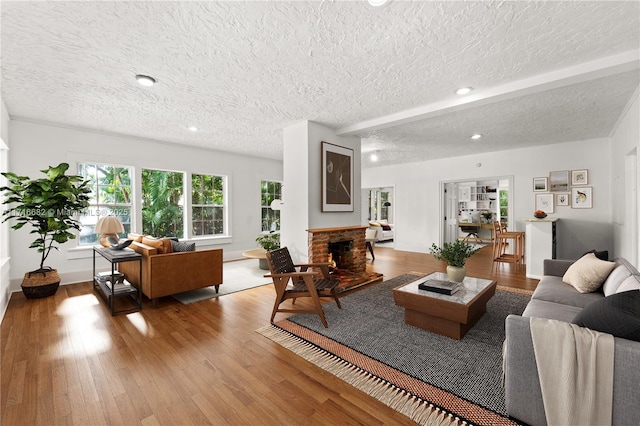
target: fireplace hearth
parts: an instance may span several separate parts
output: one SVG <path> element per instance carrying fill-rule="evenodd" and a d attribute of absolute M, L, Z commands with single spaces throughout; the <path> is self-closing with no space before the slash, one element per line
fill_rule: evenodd
<path fill-rule="evenodd" d="M 338 291 L 343 291 L 383 279 L 381 274 L 366 271 L 366 252 L 365 231 L 368 226 L 354 226 L 352 227 L 309 229 L 308 250 L 309 263 L 327 263 L 330 252 L 336 264 L 333 274 L 339 277 L 341 281 Z"/>
<path fill-rule="evenodd" d="M 342 241 L 330 243 L 328 245 L 329 258 L 333 263 L 332 267 L 336 269 L 342 269 L 351 270 L 353 262 L 353 239 L 348 241 Z"/>

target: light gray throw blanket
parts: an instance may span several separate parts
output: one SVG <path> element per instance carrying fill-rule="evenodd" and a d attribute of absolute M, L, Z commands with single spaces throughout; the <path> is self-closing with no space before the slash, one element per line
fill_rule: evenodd
<path fill-rule="evenodd" d="M 611 425 L 612 417 L 612 408 L 614 353 L 614 336 L 560 321 L 538 318 L 531 318 L 530 323 L 531 332 L 547 422 L 549 426 L 560 425 L 595 425 L 602 426 Z"/>

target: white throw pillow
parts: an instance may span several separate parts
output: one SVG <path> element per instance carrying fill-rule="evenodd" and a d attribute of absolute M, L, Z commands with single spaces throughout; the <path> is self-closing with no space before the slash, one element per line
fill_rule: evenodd
<path fill-rule="evenodd" d="M 625 280 L 631 275 L 631 271 L 624 265 L 620 264 L 611 272 L 605 281 L 603 285 L 603 291 L 605 296 L 617 293 L 617 289 L 622 283 Z"/>
<path fill-rule="evenodd" d="M 600 288 L 607 277 L 616 266 L 615 262 L 604 261 L 599 259 L 592 253 L 588 253 L 571 265 L 563 276 L 563 281 L 571 285 L 581 293 L 586 293 L 593 292 Z"/>
<path fill-rule="evenodd" d="M 632 275 L 622 282 L 620 286 L 617 287 L 616 292 L 616 293 L 620 293 L 633 290 L 640 290 L 640 277 Z"/>

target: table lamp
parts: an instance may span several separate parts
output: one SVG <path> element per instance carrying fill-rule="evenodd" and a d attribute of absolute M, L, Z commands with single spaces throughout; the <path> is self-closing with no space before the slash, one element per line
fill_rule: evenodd
<path fill-rule="evenodd" d="M 117 233 L 124 233 L 124 228 L 121 222 L 114 216 L 106 216 L 98 220 L 95 229 L 95 234 L 101 234 L 99 238 L 99 242 L 102 246 L 106 247 L 110 247 L 112 245 L 107 241 L 107 237 L 113 237 L 118 239 Z"/>

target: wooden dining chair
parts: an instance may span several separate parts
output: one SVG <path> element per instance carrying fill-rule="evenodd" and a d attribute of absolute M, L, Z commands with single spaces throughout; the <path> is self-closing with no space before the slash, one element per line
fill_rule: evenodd
<path fill-rule="evenodd" d="M 320 302 L 320 297 L 331 297 L 336 301 L 338 308 L 342 308 L 337 295 L 337 287 L 340 283 L 340 279 L 329 276 L 329 263 L 301 264 L 294 265 L 287 247 L 283 247 L 266 253 L 267 262 L 271 273 L 263 276 L 272 278 L 276 293 L 276 298 L 271 318 L 272 324 L 276 313 L 282 312 L 310 313 L 319 315 L 325 328 L 329 327 Z M 315 309 L 301 308 L 280 308 L 280 304 L 289 299 L 293 299 L 292 304 L 298 297 L 311 297 Z M 311 267 L 317 268 L 321 272 L 309 271 Z"/>
<path fill-rule="evenodd" d="M 494 231 L 493 254 L 493 264 L 492 269 L 496 264 L 501 262 L 508 263 L 514 263 L 517 268 L 518 263 L 522 263 L 524 259 L 524 232 L 507 231 L 505 224 L 495 221 L 493 223 Z M 507 249 L 511 244 L 511 253 L 507 253 Z"/>

